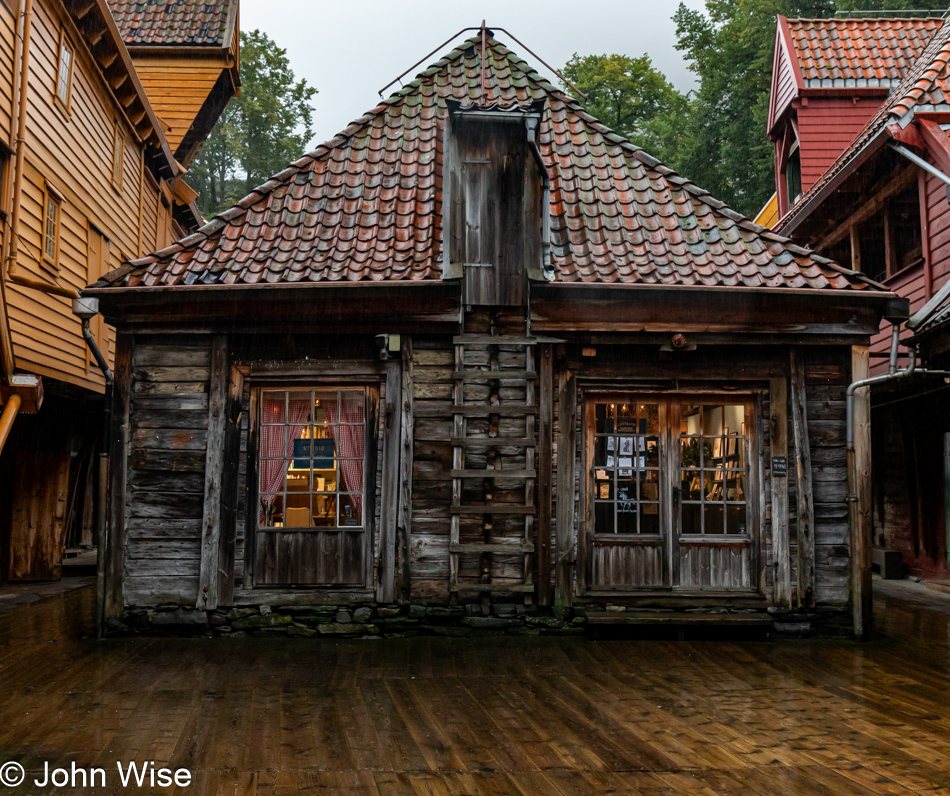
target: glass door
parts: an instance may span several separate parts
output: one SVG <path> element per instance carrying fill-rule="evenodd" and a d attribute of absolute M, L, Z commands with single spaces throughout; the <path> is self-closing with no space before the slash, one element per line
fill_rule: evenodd
<path fill-rule="evenodd" d="M 754 427 L 752 402 L 738 402 L 735 398 L 704 397 L 679 400 L 674 410 L 679 432 L 676 450 L 679 478 L 673 494 L 674 511 L 673 586 L 687 590 L 717 590 L 750 589 L 754 583 L 753 572 L 754 537 L 750 520 L 750 465 Z"/>
<path fill-rule="evenodd" d="M 754 402 L 733 396 L 656 396 L 629 394 L 589 395 L 585 405 L 585 504 L 587 583 L 589 591 L 673 590 L 687 592 L 751 590 L 756 582 L 756 537 L 753 519 L 757 506 L 750 465 L 754 449 Z"/>
<path fill-rule="evenodd" d="M 610 395 L 588 401 L 586 409 L 587 423 L 586 445 L 589 468 L 587 503 L 588 550 L 591 588 L 597 590 L 669 587 L 668 551 L 668 500 L 663 499 L 668 490 L 668 478 L 661 435 L 667 425 L 668 402 L 664 399 L 639 397 L 634 395 Z"/>

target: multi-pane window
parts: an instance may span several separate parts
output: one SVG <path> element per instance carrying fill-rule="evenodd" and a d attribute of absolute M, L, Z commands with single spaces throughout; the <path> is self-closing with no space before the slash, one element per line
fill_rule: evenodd
<path fill-rule="evenodd" d="M 60 200 L 47 190 L 44 220 L 43 251 L 44 259 L 55 265 L 57 264 L 59 228 L 60 218 Z"/>
<path fill-rule="evenodd" d="M 657 403 L 630 401 L 605 401 L 594 404 L 594 500 L 595 534 L 659 534 L 659 476 L 660 470 L 659 447 L 659 408 Z"/>
<path fill-rule="evenodd" d="M 681 409 L 680 455 L 681 477 L 681 513 L 683 534 L 746 534 L 747 474 L 749 431 L 746 427 L 745 408 L 742 404 L 684 404 Z"/>
<path fill-rule="evenodd" d="M 69 100 L 73 52 L 64 34 L 60 43 L 57 76 L 56 91 L 56 95 L 62 103 L 68 105 Z"/>
<path fill-rule="evenodd" d="M 260 489 L 259 526 L 263 529 L 297 530 L 320 528 L 362 528 L 363 524 L 366 391 L 362 388 L 324 389 L 315 390 L 263 390 L 261 394 L 260 435 Z"/>

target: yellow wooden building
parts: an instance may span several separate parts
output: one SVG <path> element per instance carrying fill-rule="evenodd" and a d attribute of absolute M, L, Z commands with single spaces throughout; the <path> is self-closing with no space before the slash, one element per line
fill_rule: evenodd
<path fill-rule="evenodd" d="M 116 17 L 106 0 L 0 0 L 0 321 L 0 579 L 33 580 L 59 577 L 66 536 L 72 545 L 92 544 L 96 522 L 97 466 L 106 378 L 91 354 L 71 302 L 79 290 L 125 260 L 167 245 L 201 225 L 194 192 L 185 182 L 186 167 L 236 87 L 237 2 L 116 3 Z M 145 27 L 126 6 L 180 13 L 165 26 L 181 32 L 183 19 L 224 15 L 230 43 L 217 54 L 222 67 L 202 101 L 193 100 L 178 72 L 162 81 L 157 58 L 140 76 L 137 59 L 125 42 L 141 37 Z M 91 320 L 92 337 L 110 364 L 114 353 L 114 332 L 98 318 Z M 183 54 L 182 62 L 197 65 L 202 59 Z"/>

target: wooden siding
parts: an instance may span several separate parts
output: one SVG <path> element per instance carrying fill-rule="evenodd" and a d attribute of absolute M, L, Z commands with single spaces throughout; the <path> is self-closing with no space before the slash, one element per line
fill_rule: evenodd
<path fill-rule="evenodd" d="M 101 274 L 92 274 L 89 253 L 90 224 L 95 226 L 109 241 L 106 270 L 117 267 L 125 257 L 140 255 L 143 247 L 150 249 L 156 234 L 147 219 L 141 234 L 140 203 L 152 189 L 143 179 L 140 151 L 99 71 L 78 37 L 70 37 L 75 51 L 69 110 L 53 99 L 60 28 L 64 27 L 69 35 L 70 23 L 56 11 L 55 2 L 38 2 L 34 7 L 28 102 L 27 134 L 18 267 L 24 275 L 79 289 Z M 69 300 L 8 284 L 7 299 L 17 367 L 102 393 L 104 381 L 96 365 L 88 359 L 79 321 L 72 314 Z M 54 269 L 41 264 L 43 203 L 48 184 L 61 196 L 59 257 Z M 113 183 L 114 130 L 117 120 L 123 133 L 122 176 L 120 187 Z M 104 326 L 106 339 L 98 342 L 109 357 L 114 349 L 114 331 Z M 0 101 L 0 124 L 9 123 L 9 105 Z M 0 54 L 0 80 L 5 80 L 5 56 Z M 0 12 L 5 25 L 11 24 L 5 13 Z"/>
<path fill-rule="evenodd" d="M 776 45 L 769 113 L 769 128 L 773 127 L 798 93 L 794 64 L 779 30 L 776 41 Z"/>
<path fill-rule="evenodd" d="M 796 102 L 799 139 L 801 151 L 801 170 L 803 191 L 807 191 L 853 141 L 880 106 L 882 97 L 812 97 L 807 98 L 807 106 Z"/>
<path fill-rule="evenodd" d="M 124 574 L 124 597 L 128 605 L 155 605 L 166 601 L 193 605 L 197 597 L 204 494 L 210 368 L 211 356 L 210 339 L 203 343 L 190 340 L 187 344 L 136 339 L 133 356 L 129 467 L 127 480 L 126 507 L 127 517 Z"/>
<path fill-rule="evenodd" d="M 133 47 L 132 52 L 137 72 L 156 114 L 170 129 L 166 130 L 166 137 L 173 153 L 177 151 L 179 145 L 210 94 L 223 70 L 227 68 L 226 54 L 217 49 L 203 56 L 194 56 L 177 54 L 164 57 L 138 54 Z"/>

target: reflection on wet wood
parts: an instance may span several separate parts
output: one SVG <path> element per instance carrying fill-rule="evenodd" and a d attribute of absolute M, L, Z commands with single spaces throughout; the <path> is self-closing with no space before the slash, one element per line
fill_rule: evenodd
<path fill-rule="evenodd" d="M 38 777 L 43 767 L 103 766 L 117 786 L 115 760 L 144 760 L 194 771 L 194 784 L 174 794 L 590 794 L 610 792 L 669 795 L 872 794 L 943 793 L 950 764 L 948 629 L 950 600 L 888 581 L 876 597 L 876 627 L 884 631 L 867 644 L 825 640 L 770 641 L 590 641 L 580 637 L 407 638 L 377 642 L 277 639 L 94 639 L 94 590 L 89 587 L 0 612 L 0 707 L 3 760 L 17 760 Z M 121 793 L 117 788 L 81 790 L 89 794 Z M 32 788 L 31 793 L 67 792 Z"/>

